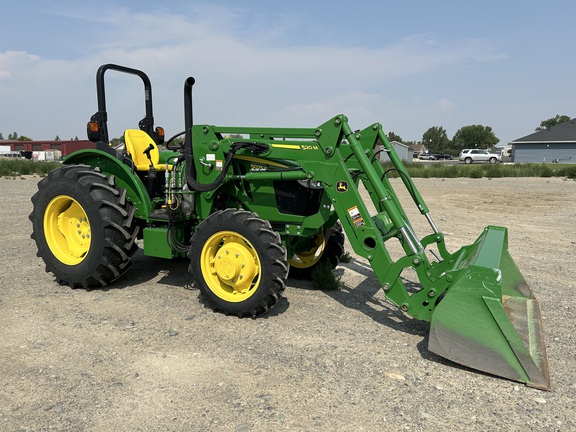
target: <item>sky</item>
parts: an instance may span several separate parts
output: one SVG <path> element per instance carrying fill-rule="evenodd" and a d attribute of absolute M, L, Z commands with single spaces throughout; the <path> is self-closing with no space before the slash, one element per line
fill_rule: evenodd
<path fill-rule="evenodd" d="M 442 126 L 450 139 L 463 125 L 491 126 L 501 145 L 534 132 L 541 122 L 558 114 L 576 117 L 576 88 L 573 84 L 576 61 L 574 53 L 576 2 L 564 0 L 433 1 L 341 0 L 324 1 L 226 0 L 139 0 L 84 2 L 73 0 L 8 0 L 0 6 L 0 131 L 6 139 L 12 132 L 35 139 L 86 139 L 86 124 L 97 109 L 95 75 L 99 65 L 113 63 L 143 70 L 151 79 L 155 124 L 165 128 L 167 137 L 184 130 L 183 90 L 186 77 L 194 76 L 194 123 L 235 126 L 315 127 L 338 114 L 346 114 L 353 129 L 362 129 L 376 122 L 408 141 L 419 141 L 429 127 Z M 143 83 L 137 77 L 108 70 L 105 76 L 110 137 L 120 137 L 125 129 L 136 128 L 144 113 Z"/>

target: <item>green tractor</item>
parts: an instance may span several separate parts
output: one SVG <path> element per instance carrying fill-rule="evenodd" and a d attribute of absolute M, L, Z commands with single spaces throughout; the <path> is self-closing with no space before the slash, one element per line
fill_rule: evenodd
<path fill-rule="evenodd" d="M 144 255 L 169 259 L 189 257 L 189 270 L 206 303 L 215 310 L 240 317 L 261 315 L 275 305 L 281 297 L 288 274 L 307 278 L 318 265 L 337 266 L 344 251 L 344 232 L 354 252 L 368 261 L 389 300 L 411 317 L 431 322 L 428 350 L 462 365 L 549 391 L 551 387 L 539 305 L 507 250 L 507 228 L 488 226 L 475 242 L 450 253 L 426 205 L 378 122 L 360 131 L 353 131 L 344 115 L 338 115 L 315 128 L 228 127 L 193 124 L 192 105 L 193 77 L 184 80 L 185 131 L 165 141 L 164 130 L 154 126 L 151 83 L 145 72 L 108 63 L 99 68 L 96 75 L 98 110 L 87 125 L 89 139 L 95 143 L 95 149 L 80 150 L 68 156 L 62 165 L 39 182 L 30 217 L 39 255 L 58 282 L 76 288 L 98 288 L 112 283 L 128 270 L 139 239 L 143 240 Z M 145 115 L 136 129 L 125 130 L 125 151 L 119 151 L 109 146 L 104 76 L 108 70 L 139 76 L 144 83 Z M 380 161 L 376 149 L 383 147 L 420 213 L 427 219 L 431 233 L 420 239 L 415 233 Z M 418 289 L 408 289 L 400 276 L 405 269 L 413 269 L 419 281 Z M 388 242 L 399 242 L 404 254 L 394 261 L 387 248 Z M 370 212 L 358 191 L 362 183 L 377 210 Z M 433 246 L 438 251 L 433 260 L 427 257 Z"/>

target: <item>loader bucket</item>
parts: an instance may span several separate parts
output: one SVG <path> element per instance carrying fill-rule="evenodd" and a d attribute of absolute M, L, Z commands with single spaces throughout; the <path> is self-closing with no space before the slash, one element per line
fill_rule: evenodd
<path fill-rule="evenodd" d="M 534 297 L 508 251 L 507 228 L 489 226 L 472 245 L 464 247 L 454 254 L 453 282 L 449 287 L 433 312 L 428 346 L 429 350 L 456 363 L 494 375 L 525 383 L 529 386 L 545 390 L 551 390 L 548 364 L 538 301 Z"/>

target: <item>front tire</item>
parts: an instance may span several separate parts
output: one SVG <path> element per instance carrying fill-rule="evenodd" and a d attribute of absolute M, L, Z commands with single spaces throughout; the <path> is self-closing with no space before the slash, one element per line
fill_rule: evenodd
<path fill-rule="evenodd" d="M 497 161 L 498 160 L 494 157 L 491 157 L 489 160 L 489 161 L 491 164 L 495 164 Z"/>
<path fill-rule="evenodd" d="M 467 164 L 471 164 L 472 163 L 472 159 L 470 157 L 466 157 L 468 158 L 465 158 L 464 162 Z"/>
<path fill-rule="evenodd" d="M 139 227 L 133 225 L 134 208 L 126 201 L 126 191 L 118 188 L 115 184 L 114 176 L 107 177 L 97 168 L 79 165 L 69 165 L 54 170 L 38 183 L 38 192 L 32 196 L 33 210 L 29 217 L 33 225 L 33 231 L 31 237 L 36 243 L 38 249 L 37 256 L 44 260 L 47 272 L 52 272 L 59 284 L 66 284 L 74 288 L 80 287 L 89 288 L 106 286 L 123 274 L 131 265 L 131 257 L 138 247 L 135 242 Z"/>
<path fill-rule="evenodd" d="M 249 316 L 254 317 L 265 312 L 277 303 L 284 290 L 288 267 L 286 259 L 286 253 L 278 233 L 273 231 L 269 222 L 261 219 L 255 213 L 233 209 L 226 209 L 212 214 L 200 224 L 191 239 L 191 247 L 188 253 L 193 280 L 198 287 L 206 304 L 213 310 L 242 317 Z"/>

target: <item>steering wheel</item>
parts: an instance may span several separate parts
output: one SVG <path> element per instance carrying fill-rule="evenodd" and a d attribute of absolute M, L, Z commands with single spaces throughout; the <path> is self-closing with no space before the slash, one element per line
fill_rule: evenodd
<path fill-rule="evenodd" d="M 172 148 L 170 145 L 175 139 L 185 134 L 185 130 L 174 135 L 167 140 L 165 144 L 166 149 L 171 150 L 181 150 L 184 148 L 184 144 L 183 142 L 177 147 Z"/>

